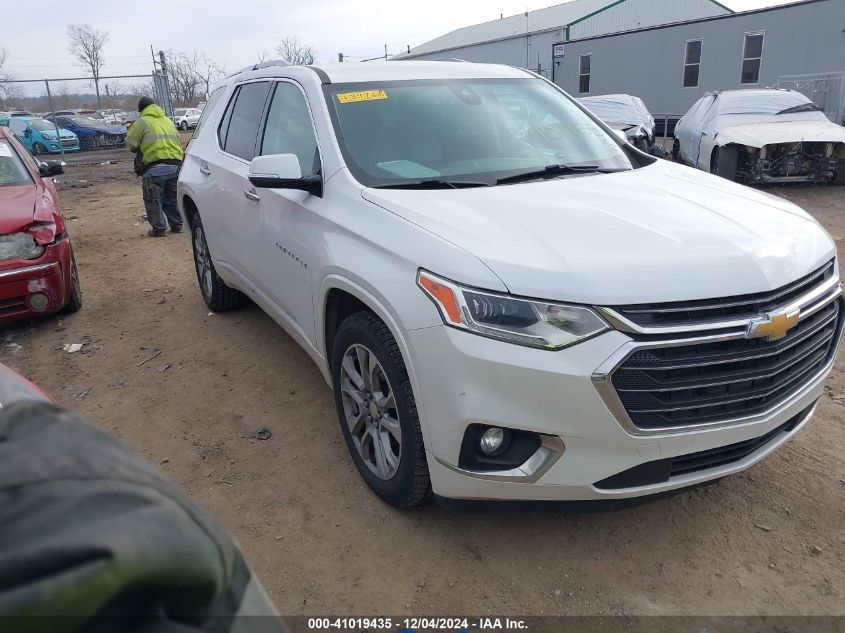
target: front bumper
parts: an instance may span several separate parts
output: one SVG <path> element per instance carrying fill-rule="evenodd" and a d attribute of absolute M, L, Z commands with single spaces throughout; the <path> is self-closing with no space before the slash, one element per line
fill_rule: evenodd
<path fill-rule="evenodd" d="M 416 396 L 422 413 L 431 482 L 436 495 L 452 499 L 529 500 L 590 500 L 640 497 L 695 485 L 746 469 L 778 448 L 806 424 L 820 395 L 830 367 L 784 404 L 768 414 L 749 422 L 729 426 L 643 436 L 628 432 L 610 410 L 592 381 L 594 371 L 632 339 L 620 331 L 612 331 L 558 353 L 531 349 L 488 339 L 442 326 L 407 332 L 418 388 Z M 548 449 L 552 451 L 520 471 L 503 474 L 469 472 L 458 467 L 460 446 L 467 425 L 480 424 L 534 432 L 561 443 Z M 730 464 L 673 477 L 658 484 L 611 489 L 597 488 L 596 483 L 648 462 L 687 455 L 756 439 L 798 417 L 796 424 L 750 454 Z"/>
<path fill-rule="evenodd" d="M 70 296 L 70 244 L 66 239 L 47 247 L 44 255 L 37 260 L 9 262 L 0 268 L 0 325 L 19 319 L 55 313 L 66 305 Z M 44 309 L 36 310 L 30 305 L 35 294 L 46 295 L 48 302 Z"/>

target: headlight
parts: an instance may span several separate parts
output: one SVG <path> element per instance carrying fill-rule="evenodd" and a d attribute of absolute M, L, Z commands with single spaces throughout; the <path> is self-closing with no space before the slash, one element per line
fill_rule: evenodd
<path fill-rule="evenodd" d="M 56 138 L 54 135 L 45 133 L 42 133 L 42 137 L 46 140 L 56 140 Z"/>
<path fill-rule="evenodd" d="M 43 253 L 44 247 L 38 244 L 32 236 L 26 233 L 13 233 L 15 234 L 0 235 L 0 260 L 15 259 L 36 259 Z"/>
<path fill-rule="evenodd" d="M 416 281 L 420 287 L 438 308 L 445 324 L 481 335 L 520 345 L 549 350 L 558 350 L 575 344 L 610 328 L 592 309 L 586 307 L 527 300 L 465 288 L 421 270 Z"/>

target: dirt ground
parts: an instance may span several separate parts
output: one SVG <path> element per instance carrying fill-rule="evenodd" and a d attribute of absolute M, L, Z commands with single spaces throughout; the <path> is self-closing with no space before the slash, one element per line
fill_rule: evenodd
<path fill-rule="evenodd" d="M 830 396 L 845 393 L 842 355 L 814 420 L 791 443 L 747 472 L 707 487 L 630 509 L 598 514 L 531 510 L 452 513 L 433 505 L 404 513 L 383 505 L 361 482 L 343 443 L 329 389 L 304 352 L 257 307 L 211 316 L 197 289 L 187 235 L 147 239 L 139 186 L 126 163 L 68 167 L 61 193 L 79 265 L 85 306 L 67 318 L 51 317 L 6 328 L 0 359 L 34 380 L 63 405 L 78 412 L 145 454 L 231 531 L 282 614 L 392 614 L 844 614 L 845 603 L 845 409 Z M 808 187 L 769 190 L 805 206 L 841 242 L 845 233 L 845 189 Z M 243 436 L 264 426 L 273 430 L 270 440 L 253 442 Z M 64 343 L 85 343 L 81 353 L 61 352 Z"/>

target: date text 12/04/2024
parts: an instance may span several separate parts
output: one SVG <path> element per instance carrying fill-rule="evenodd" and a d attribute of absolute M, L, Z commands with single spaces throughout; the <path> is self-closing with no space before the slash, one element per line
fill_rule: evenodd
<path fill-rule="evenodd" d="M 331 630 L 340 631 L 366 629 L 380 629 L 402 633 L 426 633 L 430 631 L 440 631 L 452 633 L 464 633 L 508 630 L 519 631 L 525 631 L 529 628 L 523 619 L 490 617 L 470 618 L 403 617 L 401 618 L 308 618 L 308 630 Z"/>

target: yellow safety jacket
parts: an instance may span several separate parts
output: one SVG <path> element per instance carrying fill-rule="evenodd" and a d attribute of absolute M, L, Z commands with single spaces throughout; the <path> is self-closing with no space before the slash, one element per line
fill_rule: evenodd
<path fill-rule="evenodd" d="M 143 162 L 147 165 L 166 160 L 183 160 L 183 149 L 175 125 L 158 105 L 153 104 L 148 106 L 141 112 L 139 117 L 128 130 L 125 142 L 126 148 L 133 152 L 141 150 Z"/>

